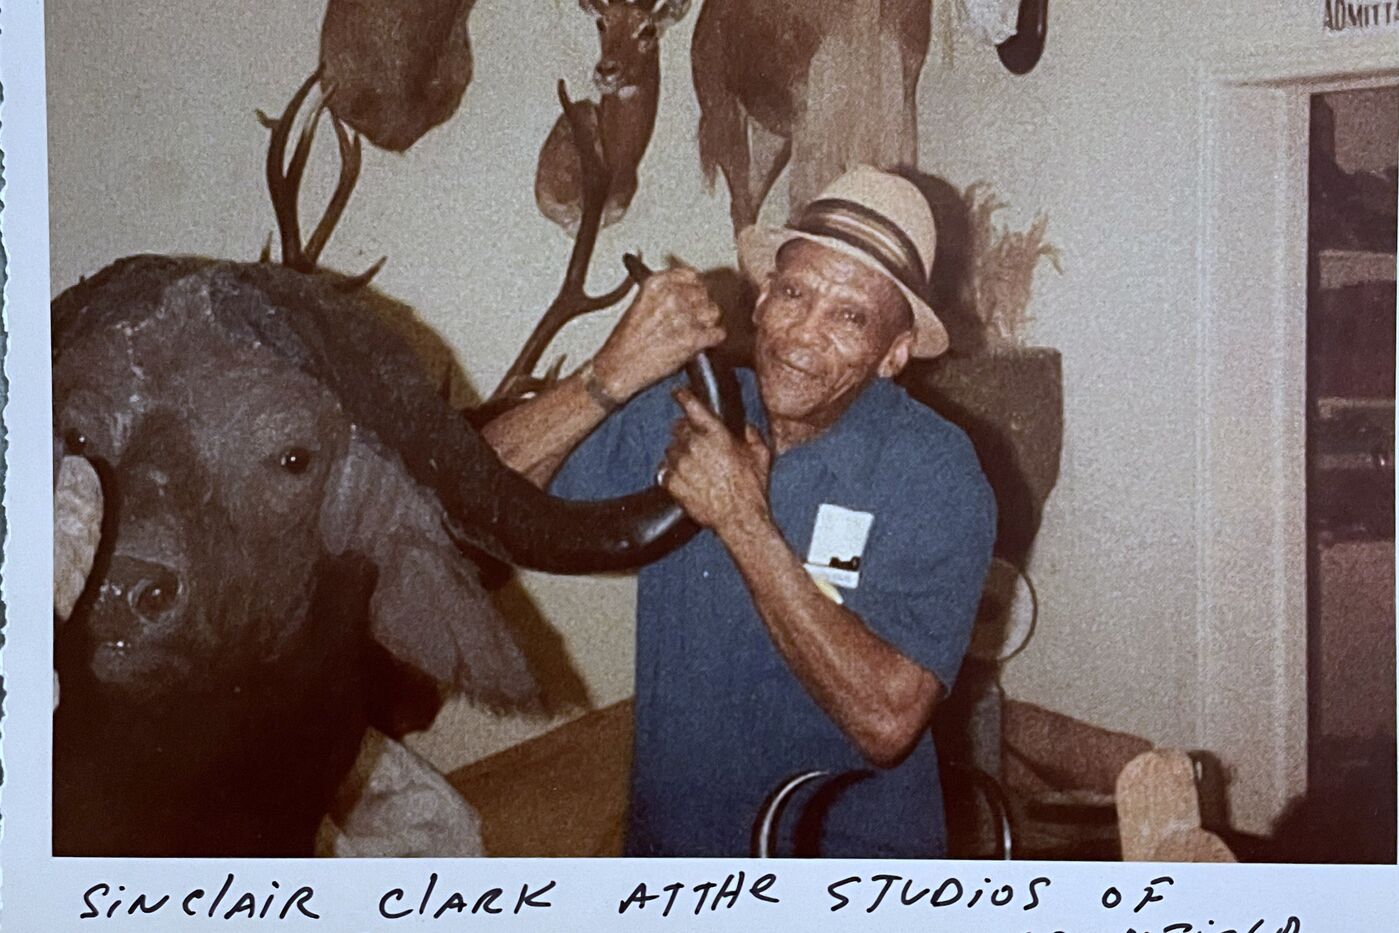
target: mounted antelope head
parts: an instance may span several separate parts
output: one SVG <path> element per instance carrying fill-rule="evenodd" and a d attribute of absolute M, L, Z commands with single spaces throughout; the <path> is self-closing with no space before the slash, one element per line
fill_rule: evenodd
<path fill-rule="evenodd" d="M 328 0 L 321 30 L 321 68 L 328 106 L 332 114 L 377 146 L 393 152 L 404 152 L 428 131 L 451 117 L 457 110 L 473 73 L 473 59 L 467 21 L 476 0 Z"/>
<path fill-rule="evenodd" d="M 812 0 L 707 0 L 697 18 L 692 45 L 692 70 L 700 111 L 698 137 L 701 166 L 711 186 L 721 171 L 731 194 L 730 211 L 735 233 L 754 222 L 771 187 L 790 161 L 789 210 L 794 214 L 825 185 L 855 164 L 867 163 L 889 169 L 916 164 L 916 88 L 931 38 L 931 0 L 851 0 L 841 3 Z"/>
<path fill-rule="evenodd" d="M 659 40 L 664 31 L 685 16 L 691 0 L 579 0 L 580 9 L 596 18 L 601 53 L 594 71 L 594 82 L 600 94 L 600 102 L 580 101 L 599 141 L 601 160 L 608 173 L 608 195 L 602 221 L 603 227 L 622 218 L 637 188 L 637 169 L 651 138 L 656 118 L 660 84 Z M 576 237 L 582 216 L 581 163 L 569 122 L 562 114 L 556 121 L 541 150 L 536 173 L 535 194 L 541 213 Z"/>

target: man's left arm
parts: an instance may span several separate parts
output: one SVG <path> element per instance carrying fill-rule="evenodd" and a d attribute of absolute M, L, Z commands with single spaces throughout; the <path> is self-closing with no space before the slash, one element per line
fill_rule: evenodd
<path fill-rule="evenodd" d="M 697 522 L 711 528 L 725 544 L 743 576 L 772 640 L 806 690 L 871 763 L 887 768 L 902 762 L 928 727 L 935 707 L 950 685 L 881 636 L 856 613 L 824 596 L 774 524 L 768 505 L 767 485 L 771 454 L 751 426 L 744 441 L 734 439 L 686 392 L 678 396 L 686 412 L 668 457 L 664 484 Z M 950 672 L 942 675 L 949 682 L 962 653 L 956 649 Z M 938 581 L 925 581 L 935 595 Z M 984 542 L 965 542 L 973 551 Z M 951 612 L 966 614 L 965 607 L 955 606 Z M 964 648 L 965 637 L 952 639 Z"/>

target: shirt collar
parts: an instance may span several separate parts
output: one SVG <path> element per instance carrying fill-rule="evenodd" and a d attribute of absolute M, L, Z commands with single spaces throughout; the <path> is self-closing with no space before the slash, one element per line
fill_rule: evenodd
<path fill-rule="evenodd" d="M 799 452 L 816 456 L 841 480 L 848 483 L 859 484 L 868 482 L 870 469 L 883 447 L 884 437 L 902 390 L 891 379 L 876 377 L 862 391 L 834 424 L 817 437 L 786 452 L 784 456 Z M 771 441 L 766 413 L 762 406 L 754 374 L 746 371 L 743 386 L 750 418 L 766 440 Z"/>

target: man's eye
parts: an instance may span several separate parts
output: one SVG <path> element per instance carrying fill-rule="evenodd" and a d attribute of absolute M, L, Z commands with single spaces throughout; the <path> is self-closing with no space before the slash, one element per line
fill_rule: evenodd
<path fill-rule="evenodd" d="M 856 308 L 842 308 L 839 313 L 841 321 L 845 323 L 857 326 L 862 326 L 865 322 L 866 318 L 864 313 Z"/>
<path fill-rule="evenodd" d="M 309 467 L 312 456 L 310 451 L 303 447 L 290 447 L 281 454 L 279 460 L 280 466 L 288 472 L 297 475 L 304 473 Z"/>
<path fill-rule="evenodd" d="M 795 299 L 801 296 L 801 292 L 797 287 L 789 283 L 784 283 L 781 287 L 781 292 L 783 296 L 789 299 Z"/>

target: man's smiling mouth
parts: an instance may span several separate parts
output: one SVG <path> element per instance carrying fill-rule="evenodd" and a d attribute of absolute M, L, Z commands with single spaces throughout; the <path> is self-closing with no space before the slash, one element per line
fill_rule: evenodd
<path fill-rule="evenodd" d="M 772 353 L 768 354 L 770 361 L 783 369 L 803 378 L 817 378 L 819 374 L 792 361 L 778 354 Z"/>

